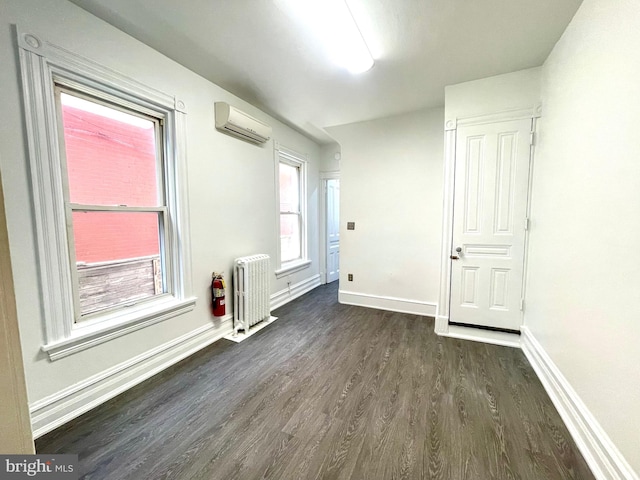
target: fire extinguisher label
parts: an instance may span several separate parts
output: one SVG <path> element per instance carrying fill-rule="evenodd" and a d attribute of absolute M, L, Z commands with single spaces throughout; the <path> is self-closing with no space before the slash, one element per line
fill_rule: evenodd
<path fill-rule="evenodd" d="M 224 298 L 220 300 L 219 305 L 225 305 L 225 300 Z"/>
<path fill-rule="evenodd" d="M 214 297 L 223 297 L 225 296 L 224 291 L 224 289 L 222 289 L 214 288 Z"/>

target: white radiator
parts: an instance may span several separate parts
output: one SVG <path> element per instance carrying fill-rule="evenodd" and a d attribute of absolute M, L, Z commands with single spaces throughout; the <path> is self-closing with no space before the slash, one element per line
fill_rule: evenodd
<path fill-rule="evenodd" d="M 249 328 L 259 322 L 270 319 L 270 256 L 263 254 L 259 254 L 235 259 L 234 267 L 234 334 L 243 329 L 246 335 L 249 331 Z"/>

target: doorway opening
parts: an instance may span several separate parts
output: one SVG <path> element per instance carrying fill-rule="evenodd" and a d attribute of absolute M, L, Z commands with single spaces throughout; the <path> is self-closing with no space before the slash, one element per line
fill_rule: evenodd
<path fill-rule="evenodd" d="M 330 177 L 323 179 L 324 205 L 324 238 L 325 262 L 325 283 L 331 283 L 339 279 L 340 247 L 340 180 L 335 174 Z"/>

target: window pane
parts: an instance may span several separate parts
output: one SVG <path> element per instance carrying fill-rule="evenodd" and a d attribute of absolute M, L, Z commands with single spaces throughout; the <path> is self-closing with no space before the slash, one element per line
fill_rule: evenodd
<path fill-rule="evenodd" d="M 160 205 L 156 135 L 155 122 L 65 93 L 61 93 L 62 112 L 70 201 L 74 203 L 100 205 L 154 206 Z"/>
<path fill-rule="evenodd" d="M 73 212 L 73 227 L 79 286 L 80 310 L 81 316 L 150 297 L 164 292 L 162 277 L 163 272 L 160 252 L 159 229 L 161 213 L 133 212 Z"/>
<path fill-rule="evenodd" d="M 301 257 L 300 226 L 299 215 L 295 214 L 280 214 L 280 233 L 281 255 L 281 262 L 285 262 L 297 259 Z"/>
<path fill-rule="evenodd" d="M 299 212 L 299 168 L 283 163 L 279 163 L 279 178 L 280 200 L 280 212 Z"/>

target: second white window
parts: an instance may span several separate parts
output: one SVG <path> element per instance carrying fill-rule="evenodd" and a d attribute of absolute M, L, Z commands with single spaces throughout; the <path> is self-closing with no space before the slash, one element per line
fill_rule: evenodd
<path fill-rule="evenodd" d="M 294 268 L 300 264 L 307 263 L 306 232 L 305 224 L 306 220 L 306 160 L 301 156 L 281 147 L 277 150 L 278 166 L 278 193 L 279 215 L 279 264 L 280 270 L 288 270 L 289 267 Z"/>

